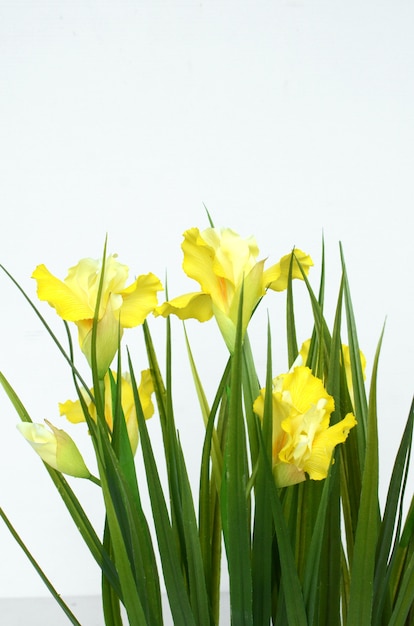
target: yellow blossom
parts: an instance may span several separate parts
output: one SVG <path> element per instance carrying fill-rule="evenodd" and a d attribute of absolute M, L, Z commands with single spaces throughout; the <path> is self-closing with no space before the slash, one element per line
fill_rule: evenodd
<path fill-rule="evenodd" d="M 154 314 L 166 316 L 172 313 L 183 319 L 194 318 L 201 322 L 207 321 L 214 315 L 229 350 L 233 352 L 237 324 L 240 295 L 243 286 L 243 307 L 242 332 L 244 336 L 250 318 L 256 306 L 268 288 L 279 291 L 287 288 L 291 254 L 285 256 L 276 264 L 265 270 L 265 260 L 257 261 L 259 250 L 253 237 L 244 239 L 227 227 L 222 229 L 208 228 L 201 233 L 197 227 L 185 231 L 182 246 L 184 255 L 183 268 L 186 274 L 197 281 L 201 288 L 201 292 L 193 292 L 173 299 L 157 307 Z M 313 263 L 310 257 L 299 250 L 295 250 L 295 258 L 299 260 L 306 274 Z M 292 272 L 293 278 L 303 278 L 300 269 L 295 259 Z"/>
<path fill-rule="evenodd" d="M 130 328 L 141 324 L 157 304 L 157 292 L 163 289 L 158 278 L 153 274 L 140 275 L 129 287 L 124 287 L 129 273 L 128 267 L 118 262 L 116 255 L 111 255 L 105 260 L 104 277 L 98 315 L 96 350 L 97 354 L 98 376 L 102 379 L 111 364 L 118 347 L 119 331 L 122 336 L 123 328 Z M 92 360 L 91 351 L 92 329 L 101 275 L 102 261 L 84 258 L 75 266 L 69 269 L 67 277 L 62 281 L 51 274 L 45 265 L 39 265 L 31 276 L 37 280 L 37 292 L 39 299 L 48 302 L 62 319 L 73 322 L 77 325 L 80 346 L 91 366 Z"/>
<path fill-rule="evenodd" d="M 345 441 L 351 428 L 357 424 L 354 415 L 350 413 L 337 423 L 330 426 L 330 417 L 334 409 L 334 400 L 327 392 L 321 380 L 315 377 L 307 366 L 297 366 L 289 373 L 280 375 L 273 380 L 272 399 L 272 413 L 273 423 L 272 446 L 273 470 L 276 483 L 280 488 L 306 480 L 306 473 L 312 480 L 320 480 L 326 478 L 331 464 L 333 451 L 336 445 Z M 254 403 L 254 411 L 263 419 L 265 389 L 262 389 L 259 396 Z"/>
<path fill-rule="evenodd" d="M 342 349 L 343 363 L 345 370 L 346 379 L 348 388 L 353 405 L 354 405 L 354 399 L 352 377 L 350 354 L 349 346 L 342 343 Z M 299 358 L 294 362 L 297 364 L 306 364 L 309 352 L 310 344 L 311 340 L 309 339 L 302 344 L 299 354 Z M 366 358 L 362 351 L 360 351 L 360 357 L 362 372 L 364 380 L 366 379 Z"/>
<path fill-rule="evenodd" d="M 25 422 L 19 423 L 17 427 L 21 433 L 32 447 L 39 455 L 43 461 L 53 468 L 61 472 L 75 477 L 88 478 L 91 476 L 76 445 L 72 439 L 65 431 L 56 428 L 46 420 L 45 421 L 49 428 L 41 424 Z"/>
<path fill-rule="evenodd" d="M 133 455 L 136 451 L 138 442 L 138 425 L 133 390 L 130 380 L 129 374 L 124 373 L 122 377 L 121 384 L 121 404 L 126 423 L 129 438 Z M 152 378 L 150 370 L 145 370 L 141 372 L 141 379 L 138 391 L 145 419 L 150 418 L 154 412 L 154 408 L 151 397 L 154 390 Z M 64 415 L 70 422 L 75 423 L 85 422 L 85 418 L 80 401 L 67 400 L 66 402 L 59 404 L 60 415 Z M 104 382 L 105 395 L 104 404 L 105 418 L 110 430 L 112 431 L 113 425 L 113 403 L 110 377 L 109 372 L 105 375 Z M 84 398 L 90 415 L 96 422 L 96 411 L 95 406 L 88 393 L 84 393 Z M 115 382 L 117 377 L 115 372 L 111 372 Z"/>

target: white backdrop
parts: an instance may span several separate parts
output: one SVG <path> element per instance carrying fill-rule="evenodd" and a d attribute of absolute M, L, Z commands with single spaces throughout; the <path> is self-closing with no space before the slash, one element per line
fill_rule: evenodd
<path fill-rule="evenodd" d="M 273 0 L 268 2 L 202 1 L 1 0 L 0 7 L 0 208 L 0 260 L 34 297 L 36 288 L 30 276 L 35 266 L 43 262 L 60 277 L 83 256 L 99 257 L 106 232 L 111 250 L 137 274 L 153 271 L 163 279 L 167 268 L 171 296 L 194 288 L 181 271 L 181 234 L 187 227 L 207 227 L 204 202 L 218 225 L 229 226 L 244 236 L 255 234 L 263 257 L 274 263 L 295 245 L 313 255 L 312 284 L 317 287 L 322 233 L 327 243 L 328 315 L 332 314 L 339 283 L 338 241 L 343 241 L 362 347 L 370 370 L 376 345 L 386 315 L 387 322 L 379 376 L 379 411 L 383 492 L 411 400 L 413 385 L 412 211 L 413 207 L 414 85 L 413 3 L 406 1 Z M 14 428 L 18 419 L 3 392 L 0 396 L 0 503 L 62 595 L 99 593 L 99 574 L 38 460 Z M 71 430 L 58 415 L 57 403 L 74 396 L 68 371 L 37 319 L 5 276 L 1 276 L 0 368 L 17 390 L 35 422 L 46 418 L 75 434 L 86 457 L 88 442 L 82 426 Z M 177 354 L 176 413 L 195 488 L 198 480 L 198 455 L 202 429 L 186 359 Z M 46 595 L 45 589 L 4 526 L 0 523 L 0 596 Z M 197 321 L 187 326 L 210 398 L 227 354 L 214 321 L 205 326 L 202 342 Z M 260 370 L 263 365 L 266 307 L 271 311 L 276 374 L 287 368 L 283 337 L 284 295 L 268 296 L 251 328 Z M 102 510 L 97 488 L 82 482 L 78 493 L 100 529 Z M 143 358 L 140 329 L 126 332 L 125 339 L 135 352 L 138 369 Z M 311 329 L 309 307 L 300 307 L 299 326 L 305 340 Z M 39 306 L 62 339 L 63 327 L 53 311 L 44 303 Z M 150 319 L 151 328 L 162 346 L 163 321 Z M 173 324 L 177 352 L 183 343 L 180 323 Z M 150 427 L 156 439 L 159 425 L 155 416 Z M 298 304 L 304 302 L 301 285 L 296 285 Z"/>

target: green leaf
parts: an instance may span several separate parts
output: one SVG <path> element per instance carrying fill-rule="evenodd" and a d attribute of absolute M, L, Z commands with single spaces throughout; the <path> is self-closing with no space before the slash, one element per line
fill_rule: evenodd
<path fill-rule="evenodd" d="M 298 355 L 298 348 L 296 335 L 295 316 L 294 312 L 293 291 L 292 271 L 295 258 L 294 252 L 292 252 L 290 260 L 287 290 L 287 301 L 286 316 L 288 359 L 289 369 L 293 364 Z"/>
<path fill-rule="evenodd" d="M 414 414 L 414 401 L 413 401 L 395 461 L 388 491 L 385 509 L 378 540 L 376 559 L 373 622 L 380 624 L 380 616 L 387 599 L 391 601 L 391 595 L 387 589 L 397 552 L 394 548 L 391 555 L 391 549 L 394 537 L 396 543 L 399 539 L 405 490 L 407 483 L 413 432 Z"/>
<path fill-rule="evenodd" d="M 221 487 L 221 503 L 222 519 L 230 582 L 230 599 L 232 623 L 242 626 L 253 625 L 252 604 L 252 580 L 250 556 L 250 519 L 246 492 L 247 484 L 247 455 L 242 404 L 242 315 L 243 292 L 240 298 L 235 346 L 232 362 L 228 420 L 225 444 L 223 476 Z"/>
<path fill-rule="evenodd" d="M 189 590 L 190 588 L 190 599 L 193 612 L 197 623 L 201 626 L 210 626 L 210 618 L 209 603 L 204 572 L 204 567 L 199 536 L 190 485 L 181 447 L 179 443 L 178 469 L 179 473 L 179 481 L 182 488 L 182 512 L 186 550 Z"/>
<path fill-rule="evenodd" d="M 108 580 L 120 596 L 122 595 L 117 573 L 114 565 L 99 539 L 85 512 L 75 494 L 62 474 L 44 463 L 44 466 L 55 485 L 75 524 L 94 558 L 103 571 Z M 0 382 L 21 420 L 25 422 L 32 422 L 30 416 L 14 390 L 3 374 L 0 372 Z"/>
<path fill-rule="evenodd" d="M 56 590 L 28 549 L 4 512 L 2 508 L 0 508 L 0 516 L 5 523 L 8 529 L 35 569 L 37 573 L 44 583 L 56 601 L 62 609 L 72 624 L 76 626 L 82 626 L 70 609 L 63 600 L 60 594 Z"/>
<path fill-rule="evenodd" d="M 207 400 L 196 366 L 188 338 L 186 330 L 184 325 L 185 338 L 191 369 L 200 407 L 206 429 L 209 421 L 210 411 Z M 220 489 L 223 460 L 220 444 L 216 430 L 212 427 L 211 432 L 211 439 L 212 447 L 211 451 L 212 465 L 212 469 L 216 482 L 218 491 Z M 220 399 L 222 394 L 223 382 L 219 386 L 220 395 L 217 397 Z M 215 415 L 217 408 L 214 412 Z"/>
<path fill-rule="evenodd" d="M 138 419 L 142 450 L 146 472 L 146 476 L 159 549 L 163 570 L 165 583 L 174 623 L 194 626 L 195 622 L 187 594 L 180 565 L 180 559 L 176 547 L 175 535 L 172 529 L 162 488 L 145 420 L 140 402 L 131 360 L 129 356 L 129 366 Z"/>
<path fill-rule="evenodd" d="M 365 457 L 367 430 L 368 411 L 364 380 L 361 363 L 360 352 L 355 319 L 352 303 L 342 247 L 341 248 L 341 253 L 343 272 L 344 290 L 345 306 L 348 330 L 348 335 L 351 365 L 353 393 L 354 397 L 355 415 L 358 423 L 358 427 L 356 431 L 358 438 L 358 450 L 360 467 L 363 468 Z"/>
<path fill-rule="evenodd" d="M 73 360 L 66 352 L 46 321 L 30 298 L 12 275 L 7 271 L 5 267 L 0 264 L 0 267 L 18 289 L 30 306 L 45 328 L 47 332 L 70 367 L 73 373 L 86 390 L 87 386 L 80 374 L 74 365 Z M 67 329 L 67 325 L 65 322 L 66 327 Z"/>
<path fill-rule="evenodd" d="M 214 421 L 219 408 L 222 415 L 219 424 L 227 421 L 228 410 L 226 399 L 226 391 L 231 370 L 231 359 L 229 359 L 218 388 L 211 408 L 207 423 L 202 452 L 200 478 L 199 501 L 199 532 L 206 582 L 209 591 L 210 601 L 214 623 L 218 623 L 219 615 L 220 591 L 221 556 L 221 531 L 222 527 L 221 520 L 219 496 L 221 488 L 221 476 L 216 470 L 210 480 L 210 460 L 213 432 L 217 432 L 221 456 L 221 442 L 223 438 L 220 435 L 222 429 L 215 431 L 214 426 Z"/>
<path fill-rule="evenodd" d="M 123 594 L 123 602 L 128 615 L 129 622 L 133 624 L 146 624 L 147 622 L 142 604 L 139 595 L 132 565 L 129 557 L 125 539 L 125 525 L 121 524 L 118 518 L 119 514 L 120 502 L 118 499 L 114 502 L 111 495 L 114 491 L 114 487 L 110 488 L 110 482 L 113 481 L 116 475 L 119 480 L 117 480 L 115 489 L 119 490 L 119 497 L 123 504 L 127 504 L 127 496 L 125 493 L 126 485 L 122 483 L 122 477 L 113 470 L 108 463 L 107 468 L 100 467 L 100 473 L 109 529 L 110 529 L 111 543 Z"/>
<path fill-rule="evenodd" d="M 372 615 L 374 579 L 375 555 L 379 529 L 378 476 L 379 471 L 376 390 L 378 363 L 383 331 L 375 355 L 369 398 L 367 442 L 362 484 L 361 498 L 355 542 L 354 555 L 351 571 L 350 597 L 347 620 L 348 626 L 353 626 L 370 624 Z"/>
<path fill-rule="evenodd" d="M 120 598 L 108 581 L 106 577 L 102 575 L 101 583 L 102 599 L 102 605 L 105 623 L 105 626 L 122 626 L 123 622 L 122 621 L 120 606 Z M 104 539 L 104 546 L 108 553 L 114 557 L 113 552 L 108 523 L 107 519 L 105 520 Z"/>
<path fill-rule="evenodd" d="M 280 561 L 281 577 L 282 584 L 278 604 L 279 609 L 275 624 L 286 626 L 308 626 L 308 622 L 306 612 L 301 586 L 292 549 L 290 534 L 285 520 L 279 494 L 274 481 L 271 467 L 267 460 L 262 433 L 258 433 L 261 445 L 262 456 L 267 466 L 266 475 L 269 487 L 269 492 L 270 496 L 269 501 L 271 507 Z M 279 614 L 282 614 L 282 618 L 278 618 Z"/>
<path fill-rule="evenodd" d="M 257 428 L 262 429 L 263 439 L 263 448 L 260 452 L 254 490 L 255 495 L 254 524 L 252 551 L 253 606 L 253 617 L 255 625 L 268 624 L 271 618 L 272 606 L 272 552 L 269 548 L 272 544 L 273 531 L 272 520 L 272 512 L 269 506 L 269 485 L 266 474 L 268 465 L 271 464 L 272 454 L 272 369 L 271 348 L 271 339 L 270 328 L 268 324 L 267 366 L 266 377 L 266 385 L 263 420 L 263 424 L 257 424 Z M 266 460 L 262 456 L 266 454 Z"/>
<path fill-rule="evenodd" d="M 251 463 L 252 467 L 256 467 L 259 450 L 259 445 L 257 431 L 257 420 L 253 410 L 253 405 L 260 392 L 260 385 L 256 371 L 248 334 L 246 332 L 242 349 L 242 386 L 248 437 Z"/>
<path fill-rule="evenodd" d="M 399 591 L 397 600 L 389 622 L 389 626 L 404 626 L 408 623 L 406 621 L 410 611 L 413 612 L 414 598 L 414 551 L 413 551 L 410 559 L 404 573 Z"/>

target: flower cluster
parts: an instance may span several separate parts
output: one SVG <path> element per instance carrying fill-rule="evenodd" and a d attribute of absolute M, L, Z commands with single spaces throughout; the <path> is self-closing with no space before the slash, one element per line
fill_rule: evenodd
<path fill-rule="evenodd" d="M 112 386 L 108 369 L 117 351 L 123 329 L 141 325 L 151 311 L 157 316 L 177 315 L 182 320 L 194 318 L 203 323 L 214 316 L 228 348 L 233 353 L 241 294 L 243 293 L 242 336 L 258 303 L 268 290 L 281 291 L 287 288 L 289 278 L 300 279 L 307 275 L 313 263 L 309 255 L 297 249 L 281 258 L 279 262 L 265 269 L 265 260 L 258 260 L 259 250 L 254 237 L 244 239 L 230 229 L 208 228 L 201 232 L 198 228 L 192 228 L 183 233 L 183 269 L 188 276 L 199 283 L 201 291 L 179 296 L 158 306 L 157 293 L 162 290 L 162 284 L 154 274 L 141 275 L 129 287 L 125 287 L 129 268 L 118 262 L 116 255 L 107 256 L 104 263 L 86 257 L 70 269 L 64 281 L 53 276 L 45 265 L 39 265 L 33 273 L 39 299 L 47 301 L 63 320 L 74 322 L 78 328 L 79 344 L 89 363 L 93 364 L 92 345 L 93 325 L 96 318 L 96 359 L 98 375 L 103 380 L 105 417 L 110 433 L 113 426 L 113 409 Z M 327 477 L 334 447 L 343 442 L 356 421 L 351 413 L 334 425 L 330 425 L 330 417 L 334 410 L 333 398 L 326 392 L 322 382 L 305 367 L 296 367 L 293 371 L 273 379 L 273 417 L 273 470 L 276 483 L 280 488 L 310 479 L 319 480 Z M 50 425 L 52 432 L 41 425 L 22 424 L 20 430 L 47 463 L 66 473 L 86 477 L 90 476 L 73 441 L 63 432 Z M 138 444 L 138 425 L 133 390 L 127 373 L 121 380 L 121 403 L 132 450 L 134 454 Z M 91 418 L 97 421 L 92 389 L 82 393 L 84 398 L 59 404 L 59 413 L 73 423 L 85 422 L 85 407 Z M 145 418 L 150 417 L 154 411 L 151 396 L 154 390 L 150 370 L 142 371 L 139 395 Z M 254 410 L 262 419 L 265 389 L 254 402 Z M 299 356 L 305 361 L 309 344 L 304 344 Z M 73 467 L 68 467 L 67 459 L 73 456 Z M 116 374 L 111 372 L 112 381 L 116 382 Z"/>

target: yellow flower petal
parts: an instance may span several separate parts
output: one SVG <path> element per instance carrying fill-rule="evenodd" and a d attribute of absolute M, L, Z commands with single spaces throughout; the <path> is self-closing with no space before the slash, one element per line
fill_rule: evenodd
<path fill-rule="evenodd" d="M 78 400 L 76 401 L 68 400 L 63 403 L 59 403 L 59 414 L 66 417 L 70 423 L 78 423 L 85 422 L 85 418 L 80 401 Z M 85 401 L 89 407 L 90 404 L 90 399 L 85 395 Z"/>
<path fill-rule="evenodd" d="M 163 289 L 161 282 L 153 273 L 139 276 L 135 282 L 126 289 L 119 292 L 123 301 L 120 313 L 120 322 L 122 327 L 129 328 L 142 324 L 145 320 L 149 313 L 151 313 L 157 305 L 157 292 L 162 291 Z"/>
<path fill-rule="evenodd" d="M 282 257 L 279 262 L 265 271 L 264 280 L 268 288 L 277 291 L 282 291 L 287 289 L 290 265 L 291 261 L 292 253 Z M 292 279 L 303 279 L 303 276 L 297 261 L 299 261 L 306 275 L 308 275 L 310 267 L 313 266 L 313 262 L 310 256 L 298 249 L 294 249 L 294 258 L 292 268 Z"/>
<path fill-rule="evenodd" d="M 184 232 L 184 240 L 181 247 L 184 253 L 183 268 L 187 276 L 196 280 L 200 285 L 203 291 L 207 294 L 215 293 L 217 289 L 217 277 L 213 268 L 214 251 L 211 246 L 202 237 L 198 228 L 192 228 Z"/>
<path fill-rule="evenodd" d="M 193 318 L 201 322 L 207 321 L 212 317 L 213 313 L 211 297 L 207 294 L 199 292 L 200 293 L 191 293 L 180 296 L 162 304 L 156 308 L 154 312 L 155 316 L 160 315 L 166 317 L 170 314 L 174 314 L 182 320 Z"/>
<path fill-rule="evenodd" d="M 333 451 L 337 444 L 344 443 L 348 436 L 350 429 L 356 425 L 356 420 L 353 414 L 349 413 L 338 423 L 319 433 L 315 438 L 312 448 L 312 452 L 303 467 L 304 471 L 306 471 L 311 479 L 316 480 L 320 480 L 326 478 L 331 462 Z"/>
<path fill-rule="evenodd" d="M 312 405 L 316 405 L 319 400 L 323 398 L 327 401 L 325 412 L 329 415 L 334 411 L 334 399 L 329 395 L 324 386 L 322 380 L 314 376 L 309 368 L 304 366 L 298 366 L 293 371 L 278 377 L 280 387 L 284 398 L 288 395 L 289 401 L 298 413 L 304 414 Z M 274 385 L 279 385 L 276 381 Z"/>
<path fill-rule="evenodd" d="M 123 374 L 121 381 L 121 405 L 125 420 L 132 451 L 135 454 L 138 442 L 138 424 L 135 406 L 135 402 L 133 390 L 130 379 L 129 374 Z M 141 380 L 138 389 L 139 396 L 145 418 L 148 419 L 154 414 L 154 407 L 152 401 L 152 395 L 154 391 L 153 381 L 150 370 L 143 370 L 141 373 Z M 75 423 L 85 422 L 85 418 L 81 404 L 79 400 L 75 401 L 68 400 L 59 404 L 60 415 L 65 416 L 70 422 Z M 105 375 L 104 382 L 104 387 L 105 391 L 104 402 L 105 419 L 111 432 L 113 428 L 113 410 L 112 387 L 109 372 Z M 84 399 L 91 418 L 96 421 L 96 413 L 95 406 L 92 402 L 88 393 L 84 392 Z M 116 383 L 117 378 L 116 373 L 112 371 L 112 375 Z"/>
<path fill-rule="evenodd" d="M 154 406 L 152 400 L 152 395 L 154 392 L 154 384 L 150 369 L 146 369 L 141 372 L 141 379 L 138 390 L 142 408 L 144 415 L 145 419 L 149 419 L 154 413 Z"/>
<path fill-rule="evenodd" d="M 73 292 L 71 288 L 51 274 L 44 264 L 37 266 L 31 277 L 37 280 L 37 294 L 40 300 L 47 301 L 51 306 L 55 308 L 59 316 L 66 321 L 76 321 L 88 318 L 93 318 L 94 311 L 84 297 L 82 292 Z"/>

